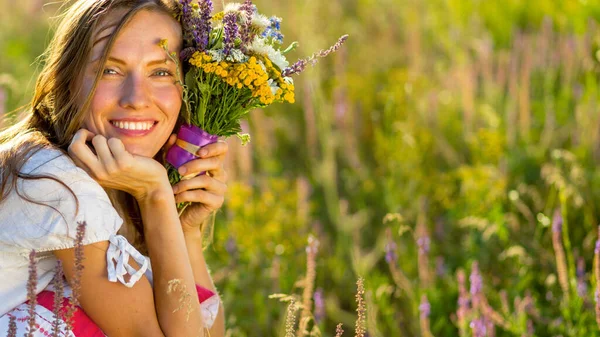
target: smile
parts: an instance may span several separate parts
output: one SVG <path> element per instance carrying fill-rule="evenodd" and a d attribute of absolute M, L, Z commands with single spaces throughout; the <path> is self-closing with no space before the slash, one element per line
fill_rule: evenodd
<path fill-rule="evenodd" d="M 131 136 L 143 136 L 151 132 L 155 127 L 158 122 L 152 121 L 117 121 L 111 120 L 110 123 L 118 132 L 124 135 Z"/>

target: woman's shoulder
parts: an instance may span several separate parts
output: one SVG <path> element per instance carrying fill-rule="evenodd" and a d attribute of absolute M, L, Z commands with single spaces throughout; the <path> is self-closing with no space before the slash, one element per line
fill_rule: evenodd
<path fill-rule="evenodd" d="M 120 228 L 122 221 L 103 188 L 81 168 L 77 167 L 71 158 L 61 150 L 54 148 L 35 149 L 27 158 L 20 170 L 21 176 L 18 180 L 15 187 L 0 204 L 0 244 L 10 242 L 28 249 L 51 250 L 68 248 L 72 246 L 72 240 L 76 235 L 77 224 L 85 221 L 86 225 L 84 244 L 106 240 Z"/>
<path fill-rule="evenodd" d="M 78 176 L 88 176 L 86 172 L 76 166 L 72 159 L 60 149 L 52 147 L 44 147 L 42 148 L 36 149 L 26 156 L 26 160 L 20 170 L 21 173 L 33 175 L 48 174 L 63 174 L 66 172 Z"/>

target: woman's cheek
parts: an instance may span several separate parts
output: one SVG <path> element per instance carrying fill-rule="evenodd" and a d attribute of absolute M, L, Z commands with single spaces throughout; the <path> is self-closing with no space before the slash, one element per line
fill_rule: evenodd
<path fill-rule="evenodd" d="M 176 120 L 180 111 L 182 103 L 182 99 L 181 90 L 179 90 L 179 86 L 171 85 L 158 87 L 157 86 L 155 95 L 156 95 L 159 106 L 162 111 L 167 114 L 170 120 Z M 176 123 L 173 121 L 173 125 Z"/>

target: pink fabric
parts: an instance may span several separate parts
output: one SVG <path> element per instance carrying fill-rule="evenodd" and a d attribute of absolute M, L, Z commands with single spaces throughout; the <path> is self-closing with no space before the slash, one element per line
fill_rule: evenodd
<path fill-rule="evenodd" d="M 105 335 L 100 329 L 78 305 L 73 316 L 73 332 L 76 337 L 104 337 Z M 54 292 L 50 291 L 42 291 L 37 297 L 38 304 L 53 312 L 54 310 Z M 64 316 L 67 310 L 69 301 L 67 298 L 63 298 L 61 312 Z"/>
<path fill-rule="evenodd" d="M 206 288 L 196 285 L 196 289 L 200 303 L 202 303 L 215 294 L 214 292 Z"/>
<path fill-rule="evenodd" d="M 73 320 L 73 334 L 77 337 L 105 337 L 105 334 L 101 330 L 83 310 L 82 308 L 77 307 L 74 313 Z M 54 311 L 54 292 L 46 290 L 37 295 L 37 304 L 52 312 Z M 214 292 L 206 288 L 196 285 L 196 289 L 200 303 L 202 303 L 215 294 Z M 69 300 L 68 298 L 63 298 L 61 312 L 64 316 L 68 306 Z"/>

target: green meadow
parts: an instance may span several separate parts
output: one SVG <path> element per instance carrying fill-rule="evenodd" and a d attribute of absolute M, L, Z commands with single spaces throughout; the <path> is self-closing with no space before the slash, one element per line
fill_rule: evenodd
<path fill-rule="evenodd" d="M 253 139 L 244 147 L 235 136 L 229 140 L 229 188 L 224 207 L 218 212 L 205 254 L 226 309 L 228 336 L 336 336 L 336 325 L 342 322 L 343 336 L 362 335 L 354 329 L 359 323 L 371 337 L 535 336 L 600 337 L 599 276 L 600 170 L 600 3 L 592 0 L 329 0 L 254 1 L 261 13 L 283 17 L 284 42 L 299 41 L 299 47 L 287 56 L 291 61 L 332 45 L 343 33 L 350 36 L 343 48 L 295 78 L 296 104 L 279 104 L 250 113 L 243 126 Z M 28 103 L 40 64 L 39 58 L 52 34 L 51 27 L 61 1 L 0 1 L 0 114 L 5 116 L 4 126 L 20 119 L 19 107 Z M 303 305 L 295 311 L 296 322 L 292 327 L 288 307 L 291 300 Z M 357 279 L 364 279 L 364 291 L 357 302 Z M 365 316 L 358 320 L 358 301 L 367 308 Z"/>

